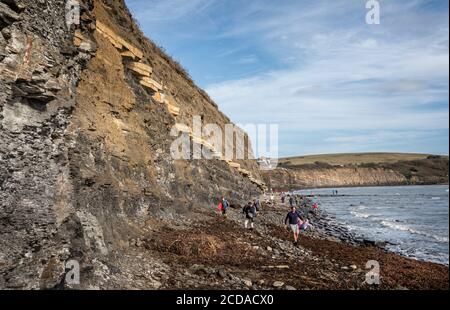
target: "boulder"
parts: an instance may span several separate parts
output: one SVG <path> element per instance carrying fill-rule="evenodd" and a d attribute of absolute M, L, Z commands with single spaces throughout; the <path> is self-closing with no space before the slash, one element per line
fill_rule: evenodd
<path fill-rule="evenodd" d="M 19 20 L 19 15 L 11 9 L 10 8 L 9 6 L 1 2 L 0 3 L 0 25 L 2 29 L 5 26 L 9 25 L 18 20 Z"/>

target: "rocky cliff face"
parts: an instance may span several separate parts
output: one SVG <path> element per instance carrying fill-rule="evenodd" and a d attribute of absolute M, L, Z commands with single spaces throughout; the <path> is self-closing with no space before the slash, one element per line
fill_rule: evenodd
<path fill-rule="evenodd" d="M 344 168 L 292 169 L 280 168 L 273 172 L 265 173 L 264 177 L 268 185 L 275 190 L 296 190 L 305 188 L 334 187 L 369 186 L 394 185 L 406 184 L 407 181 L 405 177 L 399 173 L 392 170 L 388 170 L 376 168 Z"/>
<path fill-rule="evenodd" d="M 64 262 L 76 259 L 84 270 L 82 287 L 98 287 L 104 282 L 111 281 L 112 261 L 124 268 L 142 268 L 151 258 L 134 261 L 135 255 L 125 255 L 142 235 L 165 221 L 175 222 L 210 209 L 221 195 L 226 195 L 233 204 L 259 194 L 264 186 L 256 163 L 250 160 L 236 161 L 225 160 L 218 155 L 212 160 L 173 160 L 169 149 L 172 142 L 171 129 L 177 123 L 186 124 L 179 129 L 191 137 L 191 142 L 212 148 L 192 131 L 192 117 L 197 115 L 206 123 L 217 123 L 223 128 L 229 121 L 203 91 L 197 88 L 181 67 L 141 34 L 122 0 L 80 0 L 80 22 L 69 27 L 66 23 L 66 0 L 0 0 L 0 235 L 0 288 L 66 288 Z M 117 288 L 126 286 L 126 272 L 116 277 Z M 154 261 L 148 268 L 157 268 Z"/>
<path fill-rule="evenodd" d="M 335 166 L 319 162 L 309 165 L 283 165 L 273 171 L 263 172 L 264 179 L 268 186 L 275 190 L 296 190 L 306 188 L 373 186 L 408 185 L 439 184 L 448 183 L 448 158 L 439 156 L 431 156 L 427 159 L 408 161 L 399 161 L 395 163 L 368 163 L 356 165 Z"/>

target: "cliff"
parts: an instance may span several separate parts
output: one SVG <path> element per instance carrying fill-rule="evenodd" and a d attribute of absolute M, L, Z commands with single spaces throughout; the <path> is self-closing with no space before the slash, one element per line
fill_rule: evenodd
<path fill-rule="evenodd" d="M 294 190 L 306 188 L 372 186 L 409 185 L 442 184 L 448 184 L 448 157 L 434 156 L 429 156 L 423 159 L 386 162 L 360 162 L 357 164 L 351 164 L 347 163 L 338 165 L 325 162 L 317 162 L 310 164 L 295 164 L 290 160 L 282 160 L 280 166 L 275 170 L 262 173 L 265 181 L 269 187 L 275 190 Z"/>
<path fill-rule="evenodd" d="M 165 54 L 141 33 L 122 0 L 80 0 L 80 22 L 66 26 L 66 0 L 0 0 L 0 235 L 0 288 L 44 289 L 65 287 L 65 261 L 76 259 L 84 272 L 82 288 L 97 288 L 107 281 L 104 270 L 116 270 L 121 263 L 124 271 L 116 279 L 114 287 L 127 287 L 127 270 L 157 267 L 151 258 L 135 261 L 135 254 L 128 254 L 142 236 L 164 222 L 177 223 L 188 218 L 196 218 L 214 206 L 223 194 L 234 204 L 260 194 L 264 187 L 256 162 L 249 160 L 227 160 L 215 149 L 192 131 L 192 118 L 198 115 L 204 123 L 225 124 L 231 122 L 201 89 L 197 88 L 182 67 Z M 171 131 L 176 123 L 179 130 L 190 137 L 190 143 L 202 145 L 216 155 L 213 160 L 172 160 L 170 149 L 173 138 Z M 152 283 L 149 279 L 145 287 L 152 288 Z"/>
<path fill-rule="evenodd" d="M 0 0 L 0 289 L 167 289 L 180 288 L 279 289 L 294 285 L 298 288 L 365 288 L 365 262 L 374 258 L 396 268 L 387 269 L 382 279 L 387 279 L 380 288 L 396 288 L 398 284 L 413 288 L 448 288 L 448 267 L 418 262 L 376 249 L 355 248 L 324 235 L 325 240 L 309 239 L 299 247 L 294 247 L 280 223 L 286 206 L 272 206 L 256 225 L 256 232 L 243 229 L 240 204 L 260 194 L 266 188 L 256 161 L 224 158 L 220 149 L 194 131 L 193 117 L 197 116 L 205 123 L 218 124 L 221 128 L 230 121 L 201 89 L 197 88 L 184 69 L 142 34 L 122 0 Z M 210 160 L 174 159 L 171 152 L 172 143 L 180 134 L 188 139 L 190 147 L 201 146 L 214 158 Z M 216 205 L 222 195 L 227 196 L 232 204 L 227 219 L 215 213 Z M 67 4 L 79 4 L 79 23 L 67 24 Z M 358 263 L 358 269 L 351 273 L 341 267 Z M 236 149 L 228 140 L 227 148 Z M 334 253 L 331 261 L 326 253 Z M 286 273 L 285 265 L 293 269 Z"/>

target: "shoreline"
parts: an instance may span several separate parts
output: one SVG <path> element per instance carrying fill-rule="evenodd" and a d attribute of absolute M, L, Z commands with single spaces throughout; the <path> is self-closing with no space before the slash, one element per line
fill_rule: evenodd
<path fill-rule="evenodd" d="M 349 229 L 344 226 L 337 225 L 329 215 L 322 211 L 319 216 L 315 218 L 316 224 L 322 231 L 317 235 L 323 234 L 326 236 L 334 237 L 340 240 L 345 243 L 349 244 L 353 246 L 370 246 L 377 247 L 389 253 L 392 253 L 403 257 L 409 259 L 415 260 L 420 262 L 438 264 L 449 268 L 449 264 L 422 259 L 405 255 L 403 253 L 394 251 L 389 248 L 389 245 L 397 245 L 391 242 L 383 239 L 377 240 L 369 239 L 351 232 Z"/>
<path fill-rule="evenodd" d="M 304 187 L 301 189 L 285 189 L 279 190 L 275 193 L 288 192 L 295 192 L 308 190 L 321 189 L 319 190 L 327 189 L 331 189 L 329 190 L 335 189 L 356 188 L 368 188 L 375 187 L 373 188 L 382 187 L 404 187 L 425 186 L 449 186 L 450 183 L 446 182 L 448 183 L 434 183 L 412 184 L 395 184 L 375 185 L 371 184 L 367 185 L 354 185 L 350 186 L 348 185 L 342 186 L 338 185 L 333 187 L 327 186 L 319 187 L 321 186 L 313 187 Z"/>
<path fill-rule="evenodd" d="M 407 258 L 423 262 L 427 262 L 440 264 L 449 267 L 449 261 L 445 262 L 437 260 L 429 260 L 412 256 L 408 256 L 400 251 L 396 251 L 388 246 L 396 246 L 397 244 L 388 239 L 371 239 L 356 233 L 352 233 L 343 223 L 336 223 L 333 215 L 328 214 L 326 210 L 321 209 L 321 214 L 316 219 L 326 227 L 331 235 L 336 237 L 351 244 L 362 245 L 375 245 L 389 252 L 397 254 Z M 300 195 L 308 199 L 321 198 L 350 197 L 355 196 L 351 194 L 340 194 L 336 195 L 323 193 L 315 194 L 302 194 Z M 364 195 L 356 195 L 359 197 L 375 197 L 381 195 L 375 194 L 368 194 Z M 421 186 L 448 186 L 445 184 L 441 184 L 439 185 L 420 185 L 403 186 L 401 187 Z M 349 187 L 352 188 L 367 188 L 365 187 Z M 386 195 L 389 196 L 397 196 L 395 195 Z M 295 193 L 299 191 L 292 191 Z M 329 189 L 333 191 L 333 188 Z"/>
<path fill-rule="evenodd" d="M 267 290 L 315 290 L 320 289 L 393 290 L 417 289 L 449 290 L 449 266 L 428 262 L 418 261 L 390 252 L 373 244 L 360 243 L 342 228 L 331 225 L 320 215 L 313 220 L 312 224 L 318 226 L 315 231 L 300 232 L 299 245 L 293 245 L 292 235 L 282 223 L 289 209 L 288 204 L 267 203 L 261 198 L 262 208 L 256 219 L 254 230 L 245 229 L 241 205 L 231 205 L 227 217 L 223 217 L 213 208 L 207 214 L 203 208 L 195 208 L 189 218 L 181 219 L 178 225 L 165 225 L 145 238 L 141 243 L 148 255 L 170 267 L 163 279 L 160 289 Z M 380 268 L 380 285 L 371 285 L 366 282 L 367 273 L 371 270 L 365 267 L 369 261 L 378 261 Z M 302 211 L 310 213 L 309 206 Z"/>
<path fill-rule="evenodd" d="M 301 213 L 304 215 L 309 214 L 310 221 L 312 216 L 316 228 L 320 228 L 313 233 L 319 238 L 323 238 L 332 237 L 354 246 L 375 246 L 387 252 L 396 254 L 406 258 L 415 260 L 421 262 L 438 264 L 444 266 L 449 267 L 449 264 L 421 259 L 415 257 L 407 256 L 402 253 L 391 250 L 388 246 L 396 244 L 384 239 L 376 240 L 372 239 L 353 233 L 346 227 L 335 222 L 334 217 L 329 215 L 326 210 L 320 209 L 314 213 L 311 213 L 312 210 L 311 205 L 311 198 L 328 197 L 347 197 L 352 195 L 335 195 L 320 194 L 316 195 L 301 195 L 308 200 L 307 206 L 302 208 Z M 288 209 L 288 202 L 283 205 Z M 282 205 L 280 202 L 278 205 Z"/>

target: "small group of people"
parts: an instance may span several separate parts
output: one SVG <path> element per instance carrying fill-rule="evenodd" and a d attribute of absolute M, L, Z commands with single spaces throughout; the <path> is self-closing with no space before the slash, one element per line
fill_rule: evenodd
<path fill-rule="evenodd" d="M 283 205 L 286 201 L 286 198 L 290 206 L 305 207 L 306 205 L 306 203 L 304 198 L 302 195 L 286 193 L 282 193 L 281 196 L 281 202 Z"/>
<path fill-rule="evenodd" d="M 254 229 L 254 224 L 257 214 L 261 209 L 261 204 L 259 199 L 254 199 L 254 200 L 247 203 L 243 208 L 243 212 L 245 216 L 245 220 L 244 224 L 246 229 L 248 228 L 250 223 L 250 229 Z M 218 205 L 218 211 L 222 213 L 222 215 L 226 217 L 227 215 L 227 211 L 230 206 L 229 202 L 228 201 L 224 196 L 221 201 Z"/>
<path fill-rule="evenodd" d="M 218 210 L 225 218 L 227 215 L 227 211 L 230 205 L 229 204 L 229 203 L 225 197 L 223 197 L 221 201 L 218 205 Z"/>
<path fill-rule="evenodd" d="M 304 230 L 304 231 L 313 229 L 313 226 L 310 222 L 308 218 L 304 218 L 297 209 L 295 205 L 291 203 L 291 210 L 286 216 L 284 223 L 287 227 L 289 229 L 292 231 L 294 239 L 294 245 L 297 245 L 300 231 Z M 250 201 L 243 207 L 242 212 L 245 217 L 244 225 L 245 229 L 253 230 L 254 228 L 255 222 L 257 215 L 261 210 L 261 204 L 259 199 L 255 199 L 252 201 Z M 223 216 L 227 217 L 227 211 L 230 206 L 230 204 L 224 196 L 218 206 L 218 211 L 222 213 Z M 311 209 L 315 210 L 318 208 L 318 204 L 314 203 Z M 290 196 L 290 199 L 293 199 L 293 196 Z"/>

